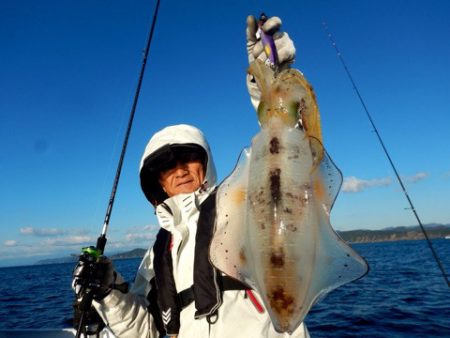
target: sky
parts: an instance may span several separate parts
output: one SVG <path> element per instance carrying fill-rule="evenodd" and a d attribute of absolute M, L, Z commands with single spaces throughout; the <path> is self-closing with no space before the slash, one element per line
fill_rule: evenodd
<path fill-rule="evenodd" d="M 245 85 L 247 63 L 245 32 L 247 15 L 264 13 L 281 17 L 282 27 L 294 41 L 297 51 L 295 66 L 303 72 L 315 89 L 321 114 L 324 145 L 343 175 L 344 183 L 331 214 L 331 223 L 336 230 L 369 229 L 413 225 L 417 223 L 348 78 L 323 28 L 324 21 L 336 41 L 423 223 L 450 223 L 450 158 L 448 129 L 450 125 L 450 25 L 448 21 L 450 2 L 408 0 L 276 1 L 174 1 L 162 0 L 142 88 L 109 227 L 106 254 L 150 245 L 158 228 L 153 210 L 140 190 L 138 173 L 140 159 L 146 144 L 153 133 L 168 125 L 186 123 L 200 127 L 210 142 L 220 181 L 231 172 L 242 149 L 249 144 L 259 128 Z M 0 1 L 0 266 L 31 263 L 39 259 L 78 253 L 83 246 L 94 245 L 102 227 L 137 82 L 155 1 L 45 0 Z"/>

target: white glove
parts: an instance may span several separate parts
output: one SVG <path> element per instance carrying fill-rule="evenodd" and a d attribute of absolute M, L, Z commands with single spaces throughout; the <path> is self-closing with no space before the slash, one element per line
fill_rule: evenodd
<path fill-rule="evenodd" d="M 293 41 L 291 40 L 286 32 L 281 32 L 280 29 L 282 23 L 280 17 L 271 17 L 263 24 L 261 28 L 264 32 L 273 36 L 274 42 L 278 57 L 278 68 L 283 69 L 288 67 L 293 63 L 294 63 L 296 50 Z M 253 62 L 256 59 L 260 60 L 265 63 L 267 59 L 262 42 L 257 37 L 258 26 L 256 18 L 253 16 L 247 16 L 247 23 L 246 35 L 247 39 L 247 50 L 249 63 Z M 261 93 L 257 85 L 252 76 L 247 75 L 247 85 L 253 106 L 256 110 L 259 104 Z"/>

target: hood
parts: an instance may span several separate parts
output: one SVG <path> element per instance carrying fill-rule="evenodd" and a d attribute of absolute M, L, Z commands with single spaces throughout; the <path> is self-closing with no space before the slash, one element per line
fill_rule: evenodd
<path fill-rule="evenodd" d="M 205 178 L 202 187 L 206 189 L 215 185 L 217 180 L 215 167 L 209 146 L 202 132 L 195 127 L 189 125 L 181 124 L 167 127 L 154 134 L 148 143 L 143 154 L 140 165 L 140 177 L 141 187 L 147 199 L 155 206 L 161 203 L 168 197 L 162 189 L 158 181 L 159 173 L 157 170 L 151 170 L 158 166 L 158 162 L 164 160 L 173 155 L 173 153 L 180 149 L 185 149 L 194 151 L 199 150 L 205 158 L 206 167 Z"/>

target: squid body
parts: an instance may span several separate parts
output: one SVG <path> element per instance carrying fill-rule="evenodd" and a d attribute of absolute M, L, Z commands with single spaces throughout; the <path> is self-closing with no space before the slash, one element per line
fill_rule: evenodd
<path fill-rule="evenodd" d="M 210 247 L 210 258 L 213 265 L 228 275 L 245 283 L 259 293 L 276 331 L 292 333 L 302 322 L 313 304 L 330 291 L 346 283 L 362 277 L 368 272 L 368 266 L 364 259 L 342 240 L 331 227 L 329 218 L 331 209 L 342 182 L 342 175 L 323 148 L 319 113 L 314 93 L 311 86 L 300 72 L 294 69 L 286 69 L 278 73 L 256 60 L 249 69 L 262 92 L 258 113 L 261 130 L 252 140 L 251 147 L 244 149 L 232 174 L 220 184 L 216 198 L 216 217 L 214 234 Z"/>

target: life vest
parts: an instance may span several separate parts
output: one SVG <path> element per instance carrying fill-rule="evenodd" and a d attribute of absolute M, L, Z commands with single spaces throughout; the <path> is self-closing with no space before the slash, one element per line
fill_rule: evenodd
<path fill-rule="evenodd" d="M 214 228 L 215 211 L 215 191 L 202 203 L 198 220 L 195 241 L 194 272 L 193 278 L 194 282 L 191 287 L 180 292 L 177 290 L 173 274 L 173 268 L 171 252 L 171 232 L 160 228 L 153 246 L 154 257 L 153 264 L 155 275 L 151 282 L 152 288 L 148 298 L 150 304 L 149 309 L 153 316 L 156 324 L 161 335 L 167 334 L 172 335 L 178 334 L 180 327 L 180 311 L 194 300 L 196 309 L 195 319 L 206 318 L 212 324 L 219 308 L 222 303 L 222 292 L 226 290 L 246 290 L 251 289 L 247 285 L 230 277 L 222 276 L 222 273 L 211 265 L 208 251 Z"/>

